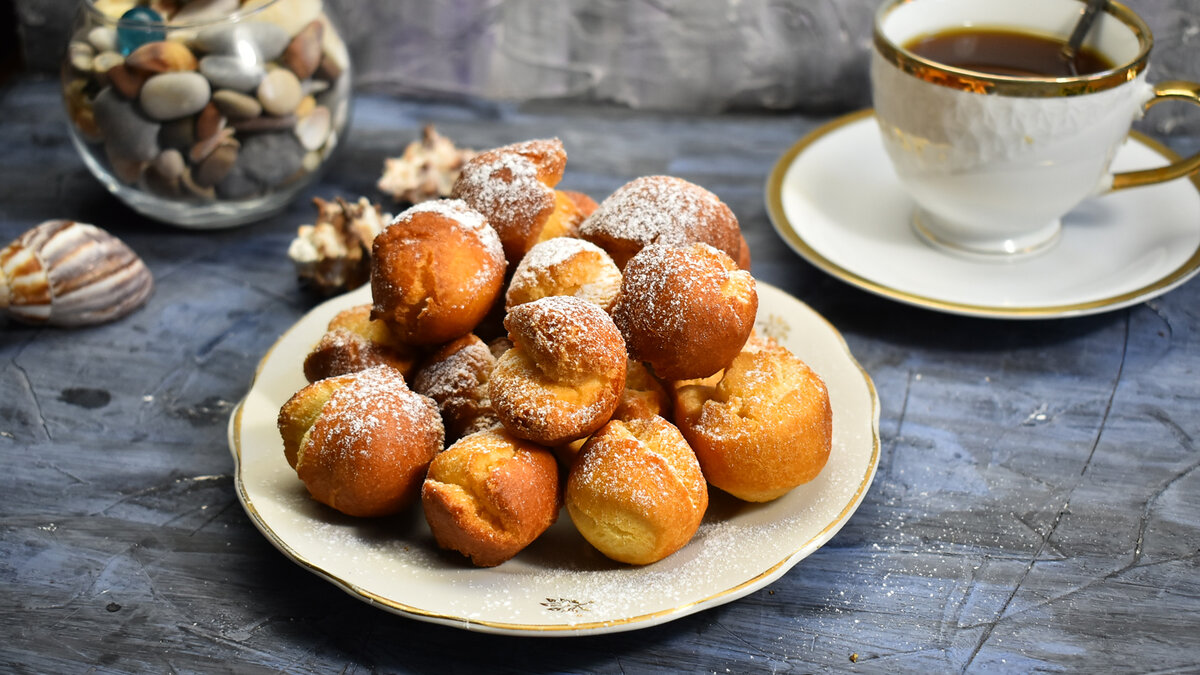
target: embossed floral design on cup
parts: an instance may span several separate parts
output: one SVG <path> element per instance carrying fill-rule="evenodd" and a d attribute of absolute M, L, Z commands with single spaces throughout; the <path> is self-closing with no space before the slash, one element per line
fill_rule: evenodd
<path fill-rule="evenodd" d="M 1062 217 L 1087 198 L 1113 190 L 1179 178 L 1200 167 L 1200 155 L 1163 167 L 1113 175 L 1109 165 L 1133 123 L 1149 106 L 1170 98 L 1200 104 L 1200 84 L 1174 81 L 1150 85 L 1145 77 L 1153 41 L 1148 26 L 1128 8 L 1110 1 L 1084 44 L 1115 65 L 1110 69 L 1067 77 L 996 75 L 936 62 L 918 55 L 906 47 L 919 38 L 971 25 L 1045 36 L 1068 36 L 1086 6 L 1079 0 L 887 0 L 876 14 L 871 72 L 874 106 L 888 155 L 902 184 L 917 204 L 912 223 L 920 235 L 938 247 L 974 257 L 1008 259 L 1045 250 L 1059 238 Z"/>
<path fill-rule="evenodd" d="M 282 208 L 316 177 L 344 133 L 349 114 L 351 69 L 348 51 L 323 0 L 84 0 L 78 11 L 62 67 L 63 94 L 72 139 L 89 169 L 111 192 L 142 214 L 179 226 L 195 228 L 226 227 L 259 219 Z"/>

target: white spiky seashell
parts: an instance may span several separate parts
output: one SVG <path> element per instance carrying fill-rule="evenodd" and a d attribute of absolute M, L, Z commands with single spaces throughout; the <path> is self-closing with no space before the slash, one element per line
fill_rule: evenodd
<path fill-rule="evenodd" d="M 122 317 L 140 306 L 153 291 L 153 278 L 143 261 L 120 239 L 93 225 L 66 220 L 50 220 L 37 225 L 20 236 L 0 252 L 0 309 L 5 309 L 11 317 L 26 323 L 65 326 L 78 326 L 102 323 Z"/>

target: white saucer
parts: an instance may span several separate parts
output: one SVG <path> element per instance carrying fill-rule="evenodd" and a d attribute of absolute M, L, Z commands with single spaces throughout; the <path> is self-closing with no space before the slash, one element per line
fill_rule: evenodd
<path fill-rule="evenodd" d="M 834 119 L 803 138 L 780 158 L 768 178 L 766 197 L 768 211 L 776 230 L 795 252 L 820 269 L 852 285 L 901 302 L 955 314 L 1002 318 L 1043 318 L 1078 316 L 1112 310 L 1145 301 L 1179 286 L 1200 271 L 1200 179 L 1196 176 L 1159 185 L 1123 190 L 1086 201 L 1063 219 L 1063 231 L 1059 242 L 1041 255 L 1006 261 L 971 260 L 936 249 L 921 239 L 910 224 L 913 202 L 903 190 L 882 147 L 881 136 L 871 109 Z M 1173 152 L 1137 132 L 1120 149 L 1112 167 L 1116 171 L 1157 167 L 1176 159 Z"/>

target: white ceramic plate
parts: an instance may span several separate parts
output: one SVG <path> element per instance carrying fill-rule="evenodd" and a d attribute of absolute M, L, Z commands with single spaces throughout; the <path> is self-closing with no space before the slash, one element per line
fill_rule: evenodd
<path fill-rule="evenodd" d="M 766 191 L 767 209 L 775 229 L 794 251 L 820 269 L 848 283 L 898 301 L 950 313 L 998 318 L 1051 318 L 1093 314 L 1135 304 L 1163 294 L 1192 278 L 1200 269 L 1200 177 L 1119 191 L 1086 201 L 1064 218 L 1059 242 L 1042 254 L 1008 261 L 970 260 L 927 245 L 909 224 L 914 202 L 903 190 L 886 155 L 872 110 L 844 116 L 808 134 L 782 156 L 769 176 Z M 1143 135 L 1134 134 L 1120 149 L 1112 167 L 1117 171 L 1162 166 L 1176 155 Z"/>
<path fill-rule="evenodd" d="M 412 618 L 485 632 L 528 635 L 577 635 L 629 630 L 658 624 L 739 598 L 772 582 L 831 538 L 858 507 L 874 477 L 879 455 L 879 407 L 874 386 L 836 330 L 807 306 L 776 288 L 760 283 L 759 327 L 809 363 L 827 382 L 833 409 L 833 451 L 820 477 L 775 501 L 760 505 L 744 504 L 712 489 L 710 508 L 697 535 L 685 548 L 652 566 L 634 567 L 613 563 L 598 553 L 578 534 L 564 510 L 553 527 L 518 556 L 492 569 L 473 568 L 459 555 L 438 550 L 418 506 L 398 517 L 365 521 L 345 517 L 313 501 L 285 460 L 275 420 L 281 405 L 305 384 L 301 363 L 336 311 L 370 301 L 367 287 L 319 305 L 282 336 L 262 360 L 250 391 L 231 417 L 228 439 L 236 464 L 237 494 L 252 521 L 283 554 L 365 601 Z"/>

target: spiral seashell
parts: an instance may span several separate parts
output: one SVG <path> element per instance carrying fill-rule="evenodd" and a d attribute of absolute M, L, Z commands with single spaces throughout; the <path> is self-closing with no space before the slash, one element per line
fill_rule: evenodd
<path fill-rule="evenodd" d="M 66 220 L 51 220 L 42 223 L 24 233 L 0 252 L 0 309 L 5 309 L 11 317 L 26 323 L 65 326 L 81 326 L 107 322 L 124 316 L 141 305 L 153 291 L 153 277 L 143 262 L 122 240 L 93 225 Z"/>

